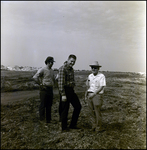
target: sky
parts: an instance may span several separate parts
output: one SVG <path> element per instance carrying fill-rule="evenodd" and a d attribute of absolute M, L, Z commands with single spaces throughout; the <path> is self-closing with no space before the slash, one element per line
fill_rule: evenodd
<path fill-rule="evenodd" d="M 44 61 L 49 56 L 54 57 L 55 61 L 53 68 L 59 68 L 68 58 L 69 54 L 75 54 L 77 57 L 76 63 L 73 68 L 76 70 L 90 70 L 90 64 L 97 60 L 102 67 L 100 70 L 105 71 L 137 72 L 146 72 L 146 1 L 1 1 L 1 65 L 8 66 L 14 66 L 16 65 L 21 66 L 44 67 L 45 65 Z"/>

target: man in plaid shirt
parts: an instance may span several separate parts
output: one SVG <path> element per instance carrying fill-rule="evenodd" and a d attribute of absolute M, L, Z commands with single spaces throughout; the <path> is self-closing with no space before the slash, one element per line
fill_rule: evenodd
<path fill-rule="evenodd" d="M 73 68 L 72 68 L 76 61 L 76 56 L 71 54 L 72 55 L 69 55 L 68 59 L 64 64 L 64 65 L 59 68 L 58 81 L 58 85 L 60 96 L 59 112 L 60 118 L 61 116 L 61 121 L 62 131 L 68 131 L 70 129 L 78 129 L 77 124 L 77 123 L 81 108 L 81 105 L 78 97 L 74 91 L 75 82 L 74 79 L 74 72 Z M 69 107 L 70 103 L 71 103 L 74 108 L 74 109 L 71 122 L 69 128 L 67 128 L 67 120 Z"/>

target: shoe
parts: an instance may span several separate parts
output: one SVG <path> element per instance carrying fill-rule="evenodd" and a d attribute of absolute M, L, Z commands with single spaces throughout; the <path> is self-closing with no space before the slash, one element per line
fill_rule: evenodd
<path fill-rule="evenodd" d="M 48 120 L 47 119 L 46 123 L 50 123 L 52 121 Z"/>
<path fill-rule="evenodd" d="M 94 128 L 90 129 L 90 131 L 95 131 L 96 129 L 97 128 Z"/>
<path fill-rule="evenodd" d="M 44 118 L 40 118 L 40 121 L 44 121 L 46 119 Z"/>
<path fill-rule="evenodd" d="M 62 132 L 69 132 L 71 130 L 68 128 L 64 128 L 66 129 L 62 129 Z"/>
<path fill-rule="evenodd" d="M 59 122 L 61 122 L 61 118 L 59 118 Z"/>
<path fill-rule="evenodd" d="M 82 129 L 76 126 L 69 126 L 70 129 Z"/>
<path fill-rule="evenodd" d="M 105 131 L 105 129 L 101 127 L 98 127 L 94 130 L 97 132 L 101 132 Z"/>

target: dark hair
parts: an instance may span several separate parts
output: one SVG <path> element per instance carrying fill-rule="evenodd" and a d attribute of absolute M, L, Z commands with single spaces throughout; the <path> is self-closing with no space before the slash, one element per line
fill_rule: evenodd
<path fill-rule="evenodd" d="M 70 54 L 68 58 L 68 59 L 72 58 L 76 60 L 78 58 L 74 55 L 72 54 Z"/>
<path fill-rule="evenodd" d="M 46 66 L 48 62 L 54 62 L 54 58 L 50 56 L 46 58 L 45 62 Z"/>

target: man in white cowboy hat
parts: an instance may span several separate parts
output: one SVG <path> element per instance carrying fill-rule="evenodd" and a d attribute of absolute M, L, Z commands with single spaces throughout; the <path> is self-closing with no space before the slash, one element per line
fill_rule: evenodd
<path fill-rule="evenodd" d="M 85 99 L 89 100 L 88 101 L 88 106 L 89 110 L 90 118 L 92 125 L 92 131 L 98 131 L 96 132 L 102 131 L 102 125 L 101 127 L 102 122 L 101 107 L 103 103 L 103 100 L 104 88 L 106 85 L 106 80 L 104 74 L 103 74 L 100 72 L 99 71 L 100 67 L 103 67 L 99 65 L 98 61 L 94 61 L 90 66 L 92 70 L 92 72 L 88 77 L 87 82 L 86 80 L 86 84 L 88 88 L 88 89 L 85 93 Z"/>

